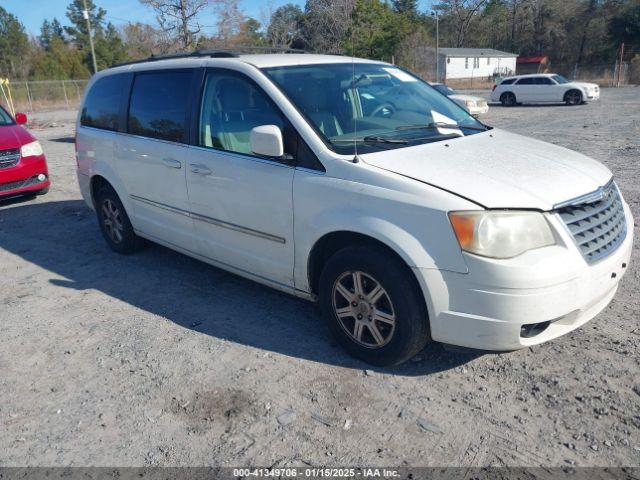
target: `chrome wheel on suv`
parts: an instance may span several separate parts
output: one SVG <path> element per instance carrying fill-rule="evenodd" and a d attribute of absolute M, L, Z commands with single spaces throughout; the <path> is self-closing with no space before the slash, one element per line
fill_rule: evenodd
<path fill-rule="evenodd" d="M 351 272 L 346 272 L 336 280 L 333 290 L 333 310 L 341 326 L 352 339 L 359 344 L 371 348 L 378 348 L 387 344 L 394 334 L 396 320 L 393 305 L 387 292 L 376 279 L 359 270 Z"/>

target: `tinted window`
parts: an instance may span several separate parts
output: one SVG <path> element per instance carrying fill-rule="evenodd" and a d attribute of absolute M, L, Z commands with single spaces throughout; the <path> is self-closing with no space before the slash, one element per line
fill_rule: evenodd
<path fill-rule="evenodd" d="M 518 79 L 517 85 L 531 85 L 535 84 L 535 78 L 531 77 L 526 77 L 528 78 L 523 78 L 519 80 Z"/>
<path fill-rule="evenodd" d="M 127 81 L 127 75 L 122 74 L 108 76 L 100 79 L 94 84 L 88 94 L 82 109 L 81 120 L 81 125 L 114 131 L 118 130 L 118 124 L 120 108 L 120 103 L 125 85 Z"/>
<path fill-rule="evenodd" d="M 265 93 L 247 79 L 233 74 L 221 72 L 207 74 L 200 115 L 199 140 L 201 146 L 216 148 L 244 154 L 252 154 L 250 143 L 250 132 L 255 127 L 265 125 L 275 125 L 284 131 L 285 123 L 281 115 L 268 100 Z M 287 143 L 285 135 L 285 153 L 295 153 Z"/>
<path fill-rule="evenodd" d="M 515 80 L 514 78 L 510 79 L 502 80 L 501 85 L 506 85 L 513 84 Z"/>
<path fill-rule="evenodd" d="M 541 85 L 551 85 L 552 83 L 551 79 L 550 79 L 546 77 L 537 77 L 536 80 L 536 84 Z"/>
<path fill-rule="evenodd" d="M 191 71 L 156 71 L 158 72 L 137 74 L 132 88 L 128 119 L 128 133 L 175 142 L 186 142 L 186 119 L 191 76 Z"/>

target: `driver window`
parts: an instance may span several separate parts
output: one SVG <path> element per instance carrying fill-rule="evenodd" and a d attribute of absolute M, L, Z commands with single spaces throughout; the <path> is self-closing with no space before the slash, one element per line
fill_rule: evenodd
<path fill-rule="evenodd" d="M 247 79 L 239 75 L 230 73 L 210 72 L 207 76 L 201 102 L 199 129 L 199 142 L 200 146 L 224 150 L 232 152 L 253 155 L 250 144 L 250 133 L 253 128 L 264 125 L 275 125 L 284 131 L 284 121 L 280 113 L 276 111 L 267 98 L 265 93 Z"/>

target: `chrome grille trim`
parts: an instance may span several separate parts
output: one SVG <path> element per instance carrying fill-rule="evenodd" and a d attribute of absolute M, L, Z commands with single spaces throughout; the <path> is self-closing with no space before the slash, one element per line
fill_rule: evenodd
<path fill-rule="evenodd" d="M 6 150 L 0 150 L 0 169 L 9 168 L 15 166 L 19 162 L 20 158 L 20 149 L 8 149 Z"/>
<path fill-rule="evenodd" d="M 558 215 L 567 228 L 577 246 L 588 263 L 594 263 L 604 258 L 616 250 L 625 239 L 627 233 L 626 220 L 621 196 L 619 190 L 612 180 L 607 185 L 590 194 L 583 196 L 569 204 L 564 204 L 555 210 Z"/>

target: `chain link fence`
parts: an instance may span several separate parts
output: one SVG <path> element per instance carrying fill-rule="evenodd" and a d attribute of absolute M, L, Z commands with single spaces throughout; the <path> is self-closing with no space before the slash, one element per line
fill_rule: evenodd
<path fill-rule="evenodd" d="M 20 111 L 32 113 L 46 110 L 64 108 L 77 108 L 82 98 L 83 94 L 89 80 L 48 80 L 46 81 L 10 81 L 11 93 L 16 111 Z"/>

